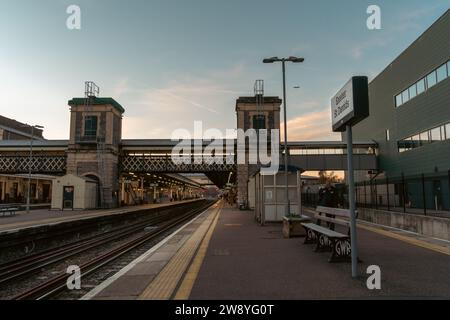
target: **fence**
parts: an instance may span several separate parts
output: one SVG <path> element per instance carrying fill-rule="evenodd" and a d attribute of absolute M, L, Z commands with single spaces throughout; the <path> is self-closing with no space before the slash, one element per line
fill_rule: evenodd
<path fill-rule="evenodd" d="M 357 183 L 355 186 L 357 207 L 400 212 L 416 214 L 437 216 L 450 218 L 450 195 L 449 176 L 434 174 L 423 174 L 416 176 L 409 176 L 391 177 L 385 176 L 381 178 Z M 348 188 L 343 189 L 339 184 L 336 188 L 338 205 L 342 207 L 348 207 Z M 317 193 L 302 192 L 302 203 L 307 206 L 315 206 L 319 204 L 319 198 Z"/>

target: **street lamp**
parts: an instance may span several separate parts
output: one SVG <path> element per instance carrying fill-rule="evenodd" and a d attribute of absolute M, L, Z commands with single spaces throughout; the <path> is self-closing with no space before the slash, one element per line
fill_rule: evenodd
<path fill-rule="evenodd" d="M 28 179 L 27 198 L 26 208 L 26 212 L 29 213 L 30 211 L 30 199 L 31 183 L 32 163 L 32 152 L 34 136 L 34 129 L 42 129 L 45 127 L 38 125 L 33 125 L 35 126 L 27 125 L 23 127 L 31 127 L 30 149 L 29 156 L 29 162 L 28 167 L 29 165 Z"/>
<path fill-rule="evenodd" d="M 273 57 L 264 59 L 262 63 L 269 63 L 282 62 L 283 87 L 283 91 L 284 121 L 284 156 L 285 178 L 285 185 L 286 189 L 285 191 L 286 207 L 286 211 L 285 215 L 289 217 L 290 211 L 289 191 L 288 186 L 288 158 L 287 135 L 287 115 L 286 111 L 287 107 L 286 98 L 286 91 L 285 62 L 301 63 L 304 62 L 304 58 L 300 57 L 294 57 L 292 56 L 287 58 L 283 58 Z"/>

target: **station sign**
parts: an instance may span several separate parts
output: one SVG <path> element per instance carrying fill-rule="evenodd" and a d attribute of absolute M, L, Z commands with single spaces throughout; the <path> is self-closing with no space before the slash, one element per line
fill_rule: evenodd
<path fill-rule="evenodd" d="M 354 125 L 366 118 L 369 114 L 368 77 L 364 76 L 356 76 L 351 78 L 337 94 L 331 99 L 332 127 L 334 132 L 341 132 L 345 131 L 347 125 Z"/>

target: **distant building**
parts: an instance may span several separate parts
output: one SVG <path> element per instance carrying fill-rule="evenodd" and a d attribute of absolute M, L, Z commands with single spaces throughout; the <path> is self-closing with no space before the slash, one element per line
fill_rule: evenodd
<path fill-rule="evenodd" d="M 28 124 L 22 123 L 17 121 L 0 115 L 0 140 L 29 140 L 32 135 L 32 128 Z M 44 140 L 43 134 L 43 130 L 35 128 L 33 131 L 33 138 L 37 140 Z"/>
<path fill-rule="evenodd" d="M 27 194 L 28 182 L 28 175 L 23 174 L 19 175 L 0 175 L 0 203 L 25 203 Z M 31 128 L 29 125 L 0 115 L 0 140 L 30 140 L 33 135 L 33 140 L 44 140 L 43 134 L 43 130 L 35 128 L 32 136 Z M 37 175 L 35 174 L 31 176 L 30 191 L 30 203 L 50 203 L 51 199 L 51 186 L 53 177 L 45 175 Z"/>
<path fill-rule="evenodd" d="M 407 206 L 413 208 L 421 208 L 425 206 L 430 209 L 446 210 L 450 209 L 450 75 L 450 9 L 377 76 L 369 85 L 370 116 L 353 128 L 354 140 L 374 140 L 379 144 L 378 157 L 380 172 L 363 172 L 356 175 L 359 186 L 357 191 L 358 203 L 370 202 L 382 206 Z M 373 182 L 378 182 L 378 188 L 374 189 Z"/>

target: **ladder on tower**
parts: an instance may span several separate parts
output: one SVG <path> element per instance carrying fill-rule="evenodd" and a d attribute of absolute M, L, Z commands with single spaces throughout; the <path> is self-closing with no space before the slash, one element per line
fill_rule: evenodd
<path fill-rule="evenodd" d="M 99 178 L 99 184 L 98 188 L 100 201 L 99 205 L 101 208 L 105 208 L 105 189 L 104 185 L 105 173 L 105 169 L 104 156 L 106 148 L 105 142 L 106 128 L 101 127 L 101 120 L 99 117 L 97 125 L 96 146 L 97 167 Z M 89 113 L 93 111 L 92 104 L 92 100 L 99 96 L 100 89 L 94 82 L 90 81 L 85 81 L 85 104 L 87 112 Z"/>

